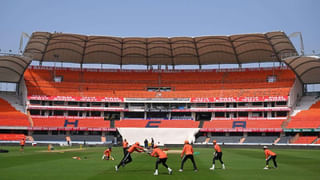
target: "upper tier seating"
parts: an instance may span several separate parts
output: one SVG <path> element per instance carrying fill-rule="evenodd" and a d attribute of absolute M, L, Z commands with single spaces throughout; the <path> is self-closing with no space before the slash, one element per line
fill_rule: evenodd
<path fill-rule="evenodd" d="M 293 116 L 292 115 L 291 120 L 286 128 L 319 128 L 320 126 L 320 101 L 317 102 L 311 106 L 309 110 L 304 110 L 298 113 L 296 116 Z"/>
<path fill-rule="evenodd" d="M 98 72 L 82 71 L 74 69 L 68 70 L 56 69 L 58 70 L 49 70 L 29 69 L 25 72 L 24 76 L 28 90 L 28 95 L 67 96 L 87 96 L 126 97 L 142 97 L 146 98 L 161 97 L 165 98 L 209 97 L 268 96 L 287 96 L 293 84 L 295 77 L 293 73 L 289 70 L 259 70 L 240 72 L 155 72 L 151 71 L 141 72 L 127 72 L 123 71 L 111 72 Z M 159 93 L 146 91 L 148 87 L 170 87 L 172 91 Z M 277 76 L 277 82 L 271 83 L 267 83 L 267 77 L 273 74 Z M 53 82 L 54 75 L 63 77 L 63 82 Z"/>
<path fill-rule="evenodd" d="M 0 126 L 30 126 L 27 115 L 19 111 L 18 111 L 13 107 L 6 101 L 0 98 Z"/>

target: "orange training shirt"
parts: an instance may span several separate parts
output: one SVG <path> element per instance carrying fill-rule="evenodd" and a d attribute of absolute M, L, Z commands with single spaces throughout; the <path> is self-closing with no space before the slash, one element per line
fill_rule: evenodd
<path fill-rule="evenodd" d="M 25 145 L 25 140 L 21 140 L 20 143 L 20 145 Z"/>
<path fill-rule="evenodd" d="M 109 156 L 110 156 L 111 152 L 109 149 L 107 149 L 104 151 L 104 155 Z"/>
<path fill-rule="evenodd" d="M 133 144 L 128 150 L 129 153 L 132 153 L 134 151 L 141 152 L 143 151 L 139 151 L 144 149 L 142 148 L 144 147 L 141 147 L 135 144 Z M 138 150 L 139 148 L 140 150 Z"/>
<path fill-rule="evenodd" d="M 155 157 L 159 157 L 160 159 L 167 158 L 167 154 L 164 152 L 159 148 L 155 148 L 152 153 L 151 156 Z"/>
<path fill-rule="evenodd" d="M 221 152 L 221 149 L 219 145 L 217 143 L 214 147 L 215 151 L 217 152 Z"/>
<path fill-rule="evenodd" d="M 270 156 L 274 156 L 277 154 L 268 149 L 266 149 L 264 150 L 266 158 L 266 159 Z"/>
<path fill-rule="evenodd" d="M 123 148 L 127 148 L 128 146 L 128 142 L 126 141 L 124 141 L 122 142 Z"/>
<path fill-rule="evenodd" d="M 188 155 L 192 155 L 193 153 L 193 149 L 191 145 L 189 144 L 185 144 L 183 150 L 181 154 L 181 158 L 184 154 Z"/>

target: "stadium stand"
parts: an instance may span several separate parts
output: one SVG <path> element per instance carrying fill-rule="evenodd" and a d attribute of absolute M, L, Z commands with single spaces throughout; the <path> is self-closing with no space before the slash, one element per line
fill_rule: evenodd
<path fill-rule="evenodd" d="M 80 117 L 63 117 L 51 116 L 45 117 L 33 116 L 32 118 L 34 123 L 34 127 L 76 127 L 95 128 L 109 128 L 110 126 L 110 121 L 104 120 L 104 118 L 102 117 L 90 117 L 86 118 Z"/>
<path fill-rule="evenodd" d="M 320 101 L 318 101 L 310 107 L 310 109 L 299 112 L 296 116 L 292 116 L 290 121 L 287 127 L 285 128 L 319 128 L 320 126 L 320 120 L 319 116 L 320 112 Z"/>
<path fill-rule="evenodd" d="M 64 141 L 65 143 L 66 139 L 66 136 L 64 135 L 35 135 L 35 134 L 31 137 L 33 137 L 34 141 Z"/>
<path fill-rule="evenodd" d="M 25 138 L 27 137 L 23 134 L 4 134 L 0 133 L 0 140 L 3 141 L 18 141 Z"/>
<path fill-rule="evenodd" d="M 302 97 L 303 85 L 309 78 L 296 77 L 297 73 L 291 70 L 297 61 L 293 58 L 287 62 L 288 67 L 283 64 L 282 55 L 295 56 L 297 52 L 284 32 L 275 32 L 260 34 L 211 37 L 136 38 L 126 38 L 74 35 L 58 33 L 34 32 L 27 44 L 24 54 L 39 62 L 40 66 L 29 66 L 31 59 L 28 59 L 13 82 L 21 81 L 16 96 L 22 95 L 27 101 L 27 115 L 17 111 L 11 102 L 6 102 L 0 98 L 0 125 L 1 129 L 18 127 L 31 134 L 35 131 L 41 131 L 33 134 L 35 141 L 66 141 L 66 135 L 70 136 L 72 141 L 112 142 L 118 133 L 131 141 L 143 140 L 147 137 L 154 137 L 162 143 L 180 143 L 187 139 L 193 141 L 197 136 L 196 143 L 211 143 L 213 139 L 223 143 L 273 143 L 286 144 L 290 141 L 297 143 L 317 143 L 316 137 L 300 137 L 290 132 L 298 132 L 298 128 L 316 129 L 320 127 L 319 113 L 320 101 L 309 107 L 316 100 Z M 241 68 L 229 69 L 220 69 L 220 64 L 237 63 Z M 199 69 L 185 70 L 176 69 L 177 65 L 188 65 L 199 66 Z M 260 68 L 260 63 L 267 62 L 275 64 L 275 59 L 280 66 L 269 68 Z M 147 69 L 126 69 L 122 67 L 131 64 L 144 65 Z M 80 68 L 62 68 L 64 62 L 78 63 Z M 41 66 L 45 62 L 61 62 L 61 67 L 53 67 Z M 242 68 L 242 64 L 259 62 L 259 68 Z M 87 62 L 101 64 L 101 69 L 85 68 Z M 107 64 L 118 65 L 120 69 L 103 69 L 102 66 Z M 219 69 L 205 69 L 202 65 L 219 65 Z M 70 43 L 70 38 L 79 42 L 81 47 Z M 16 57 L 9 56 L 4 58 L 16 62 Z M 0 76 L 5 82 L 12 77 Z M 223 44 L 217 43 L 217 37 Z M 108 45 L 101 49 L 101 44 Z M 92 134 L 87 131 L 97 131 Z M 159 69 L 154 69 L 157 64 Z"/>
<path fill-rule="evenodd" d="M 290 142 L 290 138 L 291 140 L 292 136 L 283 136 L 279 138 L 281 139 L 276 143 L 279 144 L 289 144 Z"/>
<path fill-rule="evenodd" d="M 23 112 L 18 111 L 13 107 L 6 101 L 0 98 L 0 126 L 30 126 L 27 115 L 22 113 Z"/>
<path fill-rule="evenodd" d="M 219 143 L 239 143 L 241 138 L 243 137 L 241 136 L 212 136 L 214 137 L 210 137 L 210 141 L 208 141 L 212 143 L 213 140 L 215 140 Z"/>
<path fill-rule="evenodd" d="M 264 70 L 260 78 L 252 80 L 252 74 L 259 74 L 259 70 L 253 71 L 248 71 L 233 73 L 228 81 L 222 78 L 231 72 L 179 72 L 173 73 L 169 72 L 155 73 L 151 71 L 143 72 L 94 72 L 80 71 L 72 68 L 72 71 L 60 69 L 61 70 L 54 69 L 50 70 L 36 69 L 31 68 L 26 71 L 24 76 L 28 90 L 28 95 L 38 95 L 57 96 L 62 95 L 66 96 L 70 95 L 75 96 L 97 96 L 120 97 L 144 97 L 142 98 L 156 97 L 157 93 L 146 91 L 150 87 L 167 87 L 171 88 L 171 92 L 161 92 L 161 97 L 167 98 L 190 97 L 229 97 L 242 96 L 246 97 L 255 96 L 287 96 L 294 81 L 294 74 L 289 70 L 279 70 L 275 72 L 268 70 Z M 270 74 L 275 74 L 280 80 L 269 84 L 266 80 Z M 53 82 L 56 76 L 62 76 L 62 82 Z M 235 77 L 239 78 L 243 76 L 245 77 L 235 81 Z M 250 88 L 246 85 L 250 82 Z M 246 76 L 248 72 L 251 76 Z M 102 77 L 97 80 L 96 77 Z"/>
<path fill-rule="evenodd" d="M 100 142 L 101 140 L 101 136 L 95 135 L 89 135 L 91 136 L 87 135 L 71 135 L 70 137 L 72 141 L 82 141 L 91 142 L 89 141 Z"/>
<path fill-rule="evenodd" d="M 115 124 L 116 127 L 138 127 L 142 128 L 149 127 L 170 128 L 198 128 L 199 124 L 200 123 L 192 120 L 159 120 L 153 119 L 155 120 L 124 120 L 116 121 Z"/>
<path fill-rule="evenodd" d="M 201 136 L 197 138 L 196 139 L 195 143 L 204 143 L 206 141 L 207 137 L 205 136 Z"/>
<path fill-rule="evenodd" d="M 297 139 L 290 143 L 295 144 L 311 144 L 319 137 L 317 136 L 299 136 Z"/>
<path fill-rule="evenodd" d="M 245 143 L 274 143 L 274 141 L 279 137 L 275 136 L 248 136 L 246 137 L 245 138 L 244 144 Z"/>
<path fill-rule="evenodd" d="M 243 124 L 245 124 L 246 125 L 241 127 L 244 128 L 281 128 L 281 126 L 284 120 L 280 119 L 276 119 L 260 120 L 250 120 L 241 119 L 237 120 L 213 120 L 204 122 L 204 124 L 203 128 L 234 128 L 234 125 L 238 123 Z"/>
<path fill-rule="evenodd" d="M 316 144 L 320 144 L 320 138 L 319 138 L 313 143 Z"/>

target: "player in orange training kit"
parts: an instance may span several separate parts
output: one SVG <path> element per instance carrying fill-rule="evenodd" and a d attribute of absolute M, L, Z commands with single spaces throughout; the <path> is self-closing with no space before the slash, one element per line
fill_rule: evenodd
<path fill-rule="evenodd" d="M 104 151 L 104 155 L 102 156 L 102 160 L 114 160 L 114 159 L 111 155 L 112 148 L 110 147 Z"/>
<path fill-rule="evenodd" d="M 191 159 L 192 163 L 193 163 L 194 171 L 197 172 L 198 170 L 195 163 L 193 155 L 193 150 L 192 145 L 190 145 L 188 140 L 187 140 L 183 143 L 185 143 L 183 150 L 181 154 L 182 161 L 181 165 L 181 169 L 180 167 L 179 172 L 182 172 L 183 171 L 183 167 L 185 162 L 187 159 Z"/>
<path fill-rule="evenodd" d="M 115 170 L 118 171 L 118 170 L 122 164 L 123 168 L 124 166 L 132 161 L 131 155 L 129 155 L 135 151 L 140 152 L 144 152 L 144 150 L 142 146 L 141 148 L 139 142 L 137 142 L 130 147 L 129 148 L 126 152 L 126 153 L 123 158 L 117 166 L 115 166 Z"/>
<path fill-rule="evenodd" d="M 222 160 L 222 152 L 220 147 L 217 143 L 216 140 L 213 140 L 214 150 L 215 150 L 213 160 L 213 164 L 211 168 L 210 169 L 210 170 L 214 170 L 215 168 L 215 160 L 219 160 L 222 166 L 222 169 L 225 169 L 225 166 Z"/>
<path fill-rule="evenodd" d="M 277 168 L 277 165 L 276 158 L 277 157 L 276 153 L 275 153 L 270 150 L 269 150 L 267 146 L 265 146 L 263 147 L 264 151 L 266 160 L 266 167 L 263 169 L 269 169 L 269 165 L 268 165 L 270 160 L 272 159 L 274 164 L 274 167 Z"/>
<path fill-rule="evenodd" d="M 21 146 L 20 151 L 24 152 L 25 138 L 24 138 L 20 140 L 20 148 Z"/>
<path fill-rule="evenodd" d="M 168 172 L 171 176 L 172 172 L 172 169 L 166 164 L 167 158 L 168 158 L 166 153 L 161 150 L 157 145 L 154 145 L 153 150 L 151 154 L 151 156 L 156 157 L 158 157 L 156 163 L 156 168 L 154 174 L 154 175 L 158 175 L 158 164 L 162 163 L 164 167 L 166 167 L 168 170 Z"/>
<path fill-rule="evenodd" d="M 124 139 L 123 143 L 122 141 L 123 151 L 124 155 L 125 155 L 128 148 L 128 143 L 126 139 Z"/>

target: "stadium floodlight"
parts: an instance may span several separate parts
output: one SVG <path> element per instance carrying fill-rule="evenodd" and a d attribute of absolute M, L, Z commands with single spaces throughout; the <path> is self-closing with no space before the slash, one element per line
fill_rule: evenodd
<path fill-rule="evenodd" d="M 300 32 L 294 32 L 289 35 L 290 38 L 299 36 L 300 38 L 300 45 L 301 55 L 304 56 L 304 46 L 303 42 L 302 33 Z"/>

